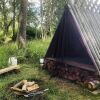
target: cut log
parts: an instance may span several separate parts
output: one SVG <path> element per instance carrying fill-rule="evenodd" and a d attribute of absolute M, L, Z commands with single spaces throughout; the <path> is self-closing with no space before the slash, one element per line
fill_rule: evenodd
<path fill-rule="evenodd" d="M 24 82 L 24 85 L 22 86 L 22 90 L 27 91 L 27 87 L 30 86 L 34 85 L 35 84 L 34 80 L 33 82 L 26 82 L 28 81 Z"/>
<path fill-rule="evenodd" d="M 15 92 L 20 92 L 24 93 L 25 92 L 26 94 L 27 90 L 25 89 L 20 88 L 18 87 L 23 87 L 25 83 L 26 85 L 27 81 L 28 80 L 23 80 L 13 86 L 12 88 L 11 86 L 11 90 Z"/>
<path fill-rule="evenodd" d="M 23 92 L 24 91 L 27 91 L 27 85 L 25 83 L 22 87 Z"/>
<path fill-rule="evenodd" d="M 28 80 L 23 80 L 13 86 L 14 88 L 18 88 L 24 85 L 27 81 Z"/>
<path fill-rule="evenodd" d="M 33 82 L 27 82 L 26 84 L 27 86 L 31 86 L 35 84 L 34 80 Z"/>
<path fill-rule="evenodd" d="M 28 82 L 27 80 L 23 80 L 13 86 L 12 88 L 11 86 L 11 89 L 15 94 L 20 95 L 24 95 L 29 93 L 33 91 L 35 91 L 33 92 L 37 91 L 38 88 L 39 90 L 39 85 L 37 83 L 36 85 L 34 81 L 32 82 Z"/>
<path fill-rule="evenodd" d="M 0 75 L 14 70 L 19 70 L 21 68 L 17 65 L 15 66 L 11 66 L 7 68 L 1 69 L 0 71 Z"/>
<path fill-rule="evenodd" d="M 27 93 L 27 91 L 24 91 L 21 89 L 13 87 L 11 87 L 11 90 L 15 92 L 23 93 Z"/>
<path fill-rule="evenodd" d="M 29 86 L 27 88 L 28 93 L 29 92 L 34 91 L 38 89 L 39 89 L 39 85 L 37 84 L 33 84 L 35 85 Z"/>

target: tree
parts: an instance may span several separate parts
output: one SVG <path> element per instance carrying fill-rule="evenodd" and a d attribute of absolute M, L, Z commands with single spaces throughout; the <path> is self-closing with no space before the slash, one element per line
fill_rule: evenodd
<path fill-rule="evenodd" d="M 18 41 L 18 46 L 21 47 L 25 47 L 26 41 L 26 30 L 27 16 L 27 6 L 28 0 L 23 0 L 19 1 L 21 2 L 20 8 L 19 21 L 19 28 Z"/>
<path fill-rule="evenodd" d="M 7 30 L 8 32 L 7 25 L 7 16 L 6 3 L 8 1 L 4 0 L 1 0 L 2 4 L 2 11 L 4 23 L 4 31 L 5 37 L 7 34 Z"/>
<path fill-rule="evenodd" d="M 42 39 L 44 39 L 48 36 L 46 35 L 50 35 L 50 27 L 51 21 L 52 11 L 51 10 L 52 0 L 40 0 L 40 15 L 41 19 L 40 23 L 41 25 L 41 29 Z"/>
<path fill-rule="evenodd" d="M 0 34 L 2 34 L 1 38 L 3 37 L 4 42 L 7 38 L 9 38 L 15 40 L 16 40 L 16 37 L 18 37 L 17 39 L 19 40 L 18 44 L 22 44 L 25 45 L 26 41 L 26 24 L 27 22 L 27 26 L 35 29 L 34 34 L 35 32 L 36 39 L 38 35 L 38 37 L 43 39 L 43 40 L 48 37 L 46 36 L 51 36 L 52 33 L 54 33 L 56 27 L 62 15 L 66 0 L 40 0 L 40 5 L 35 3 L 36 2 L 29 2 L 27 8 L 27 4 L 28 0 L 0 0 Z M 6 37 L 6 38 L 4 37 L 5 35 Z M 27 12 L 28 9 L 28 14 Z M 40 12 L 39 10 L 40 8 Z M 41 33 L 40 31 L 41 29 Z M 17 34 L 18 33 L 20 34 Z"/>
<path fill-rule="evenodd" d="M 52 23 L 54 16 L 54 7 L 53 3 L 54 5 L 54 0 L 44 0 L 45 2 L 44 6 L 45 8 L 45 33 L 49 36 L 51 36 L 51 31 Z"/>
<path fill-rule="evenodd" d="M 0 10 L 2 18 L 1 22 L 2 21 L 3 22 L 2 27 L 3 25 L 3 32 L 5 36 L 7 36 L 9 29 L 10 26 L 12 25 L 13 19 L 11 15 L 12 13 L 12 3 L 13 1 L 15 5 L 15 0 L 1 0 L 0 3 Z M 14 8 L 14 10 L 15 10 L 15 9 Z"/>
<path fill-rule="evenodd" d="M 45 38 L 43 30 L 43 0 L 40 0 L 40 15 L 41 19 L 40 23 L 41 27 L 41 38 L 44 39 Z"/>
<path fill-rule="evenodd" d="M 16 3 L 15 5 L 16 1 L 17 0 L 13 0 L 12 4 L 13 8 L 13 19 L 12 17 L 13 21 L 12 25 L 13 29 L 12 27 L 13 32 L 13 36 L 15 33 L 15 20 L 16 12 L 15 14 L 16 5 L 15 7 Z"/>
<path fill-rule="evenodd" d="M 42 32 L 41 30 L 43 37 L 51 36 L 52 34 L 53 32 L 54 34 L 55 28 L 56 28 L 59 21 L 62 15 L 64 8 L 65 4 L 66 6 L 66 1 L 68 0 L 62 0 L 64 1 L 60 0 L 40 0 L 41 2 L 40 3 L 41 7 L 40 5 L 41 17 L 41 28 Z"/>

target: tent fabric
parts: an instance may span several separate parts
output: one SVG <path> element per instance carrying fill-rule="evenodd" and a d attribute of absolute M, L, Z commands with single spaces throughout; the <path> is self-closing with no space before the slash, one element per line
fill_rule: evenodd
<path fill-rule="evenodd" d="M 93 3 L 88 0 L 88 3 L 84 1 L 84 3 L 81 2 L 81 1 L 77 3 L 73 5 L 71 3 L 70 5 L 65 7 L 64 13 L 59 24 L 57 29 L 55 33 L 51 43 L 47 51 L 45 58 L 58 58 L 63 60 L 64 59 L 78 59 L 79 62 L 80 60 L 84 63 L 90 64 L 94 65 L 95 68 L 99 74 L 100 76 L 100 49 L 99 51 L 100 45 L 100 22 L 98 21 L 100 18 L 99 11 L 96 12 L 96 9 L 94 12 L 95 4 L 97 4 L 97 1 Z M 91 5 L 91 4 L 93 4 L 92 8 Z M 79 4 L 83 4 L 81 5 Z"/>

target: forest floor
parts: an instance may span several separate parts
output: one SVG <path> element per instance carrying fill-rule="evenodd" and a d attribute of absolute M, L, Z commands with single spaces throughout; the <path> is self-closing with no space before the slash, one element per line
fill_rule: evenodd
<path fill-rule="evenodd" d="M 96 95 L 96 96 L 90 93 L 84 89 L 84 88 L 77 84 L 70 82 L 71 81 L 61 79 L 56 77 L 54 78 L 50 78 L 50 76 L 46 71 L 42 70 L 42 69 L 39 64 L 38 57 L 34 57 L 38 59 L 37 60 L 30 64 L 31 63 L 25 63 L 25 62 L 21 64 L 20 63 L 21 68 L 19 73 L 13 73 L 15 72 L 10 73 L 0 76 L 0 100 L 100 100 L 100 95 Z M 45 88 L 49 88 L 49 90 L 46 94 L 39 96 L 31 98 L 26 98 L 19 96 L 14 95 L 11 91 L 10 88 L 11 87 L 16 83 L 22 80 L 24 80 L 22 79 L 34 81 L 34 80 L 41 86 L 39 87 Z M 45 51 L 48 46 L 49 42 L 49 41 L 45 43 L 43 43 L 43 47 L 44 45 L 46 46 L 43 52 Z M 31 45 L 32 48 L 35 43 L 36 45 L 36 41 L 32 41 L 30 45 Z M 37 48 L 40 47 L 38 48 L 42 47 L 40 46 L 42 42 L 38 42 L 40 45 L 37 44 L 38 47 Z M 41 57 L 43 56 L 38 54 L 36 55 L 36 51 L 35 54 L 34 53 L 33 57 L 34 55 Z M 1 49 L 5 48 L 8 46 L 3 47 L 1 45 L 0 50 L 3 50 Z M 0 57 L 3 57 L 2 54 Z M 4 52 L 4 51 L 0 51 L 0 52 Z M 1 66 L 3 65 L 0 65 L 0 67 Z M 36 49 L 36 47 L 34 48 Z M 40 51 L 42 51 L 41 49 Z M 6 59 L 5 57 L 4 59 Z M 4 63 L 0 63 L 2 64 Z"/>

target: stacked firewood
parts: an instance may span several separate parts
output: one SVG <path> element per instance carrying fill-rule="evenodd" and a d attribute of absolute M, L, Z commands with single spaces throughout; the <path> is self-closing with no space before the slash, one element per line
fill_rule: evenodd
<path fill-rule="evenodd" d="M 39 89 L 39 85 L 37 84 L 33 81 L 34 82 L 28 82 L 27 80 L 23 80 L 21 81 L 12 87 L 11 88 L 11 89 L 15 94 L 20 95 L 25 95 L 30 93 L 33 92 L 37 91 Z"/>
<path fill-rule="evenodd" d="M 80 72 L 79 74 L 80 70 L 81 69 L 67 65 L 60 63 L 55 63 L 55 61 L 50 61 L 52 60 L 48 61 L 47 61 L 46 65 L 47 69 L 52 75 L 53 76 L 59 76 L 59 77 L 71 80 L 75 81 L 73 80 L 80 80 Z"/>
<path fill-rule="evenodd" d="M 99 88 L 100 90 L 100 79 L 97 75 L 92 72 L 86 70 L 73 66 L 59 62 L 54 61 L 50 59 L 47 59 L 45 63 L 45 67 L 48 71 L 49 73 L 50 71 L 51 77 L 55 77 L 55 76 L 66 79 L 77 82 L 78 84 L 80 81 L 80 84 L 83 84 L 88 90 L 93 91 Z"/>
<path fill-rule="evenodd" d="M 46 59 L 44 65 L 43 64 L 43 69 L 48 70 L 49 73 L 52 73 L 54 70 L 56 66 L 55 62 L 51 60 Z"/>

